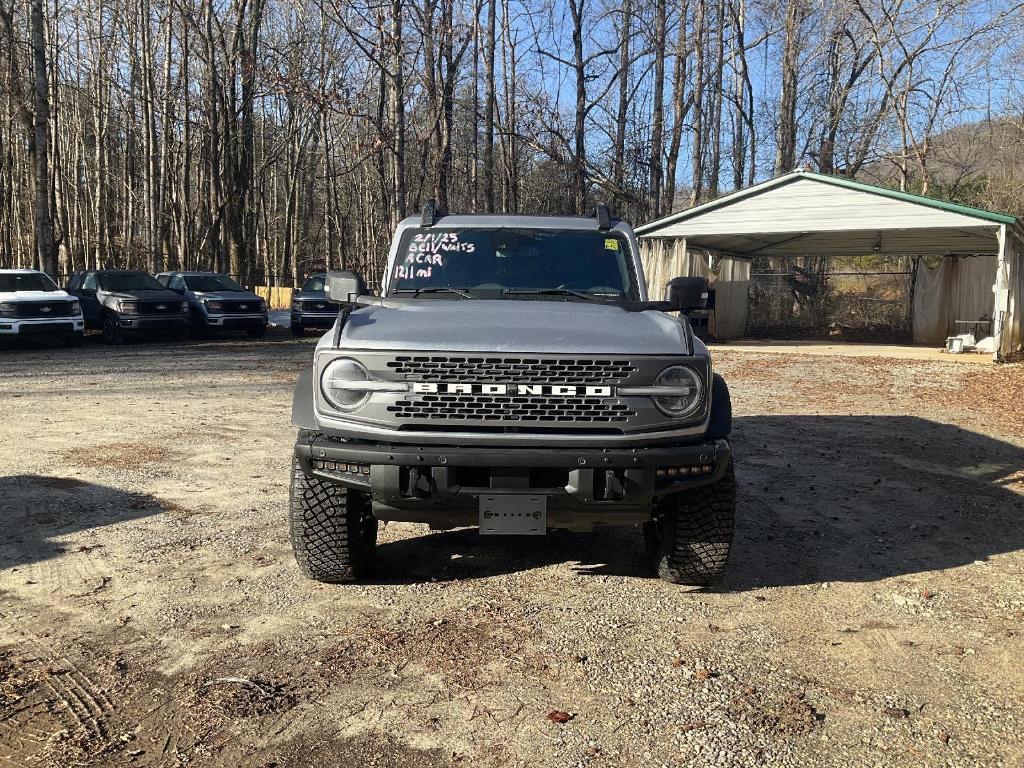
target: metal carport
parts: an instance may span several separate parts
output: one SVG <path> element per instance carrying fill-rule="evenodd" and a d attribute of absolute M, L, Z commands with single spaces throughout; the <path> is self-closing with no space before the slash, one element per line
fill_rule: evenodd
<path fill-rule="evenodd" d="M 1024 342 L 1024 230 L 1016 217 L 828 175 L 799 170 L 663 218 L 637 228 L 650 273 L 658 273 L 667 242 L 673 242 L 676 261 L 686 265 L 694 262 L 686 257 L 689 249 L 711 250 L 739 262 L 757 256 L 797 256 L 807 254 L 830 256 L 853 256 L 871 254 L 958 257 L 995 256 L 995 270 L 992 301 L 993 334 L 997 342 L 997 359 L 1020 350 Z M 652 293 L 657 294 L 663 287 L 651 279 Z"/>

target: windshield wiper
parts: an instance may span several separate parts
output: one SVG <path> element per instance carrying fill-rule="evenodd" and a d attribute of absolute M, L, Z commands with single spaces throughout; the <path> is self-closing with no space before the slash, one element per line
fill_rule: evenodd
<path fill-rule="evenodd" d="M 563 286 L 553 288 L 534 289 L 524 288 L 506 288 L 501 292 L 506 295 L 514 294 L 523 295 L 567 295 L 577 297 L 585 300 L 589 302 L 604 303 L 601 299 L 593 295 L 569 289 Z"/>
<path fill-rule="evenodd" d="M 410 288 L 404 289 L 397 289 L 393 292 L 397 295 L 400 294 L 410 294 L 415 298 L 421 294 L 440 293 L 452 293 L 466 299 L 474 298 L 464 289 L 445 286 L 435 286 L 433 287 Z"/>

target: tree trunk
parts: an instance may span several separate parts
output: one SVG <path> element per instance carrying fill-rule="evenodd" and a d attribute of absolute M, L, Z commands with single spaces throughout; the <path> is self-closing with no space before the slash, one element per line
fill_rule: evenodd
<path fill-rule="evenodd" d="M 649 191 L 651 203 L 651 213 L 654 218 L 660 217 L 666 206 L 663 199 L 664 105 L 666 36 L 666 19 L 667 13 L 666 0 L 655 0 L 653 52 L 654 60 L 652 124 L 651 134 Z"/>
<path fill-rule="evenodd" d="M 788 0 L 786 12 L 781 75 L 781 89 L 775 165 L 775 174 L 780 175 L 794 171 L 796 164 L 797 114 L 797 97 L 801 26 L 804 17 L 803 0 Z"/>

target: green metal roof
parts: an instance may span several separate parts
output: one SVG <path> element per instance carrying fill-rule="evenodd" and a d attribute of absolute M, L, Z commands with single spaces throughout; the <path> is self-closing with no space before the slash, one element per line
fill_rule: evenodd
<path fill-rule="evenodd" d="M 799 179 L 806 179 L 946 211 L 972 217 L 999 224 L 1014 225 L 1019 221 L 1016 217 L 979 208 L 954 203 L 926 196 L 895 190 L 842 177 L 803 170 L 798 170 L 729 194 L 725 196 L 637 227 L 635 231 L 639 235 L 647 234 L 664 226 L 728 205 L 750 196 L 762 193 Z"/>

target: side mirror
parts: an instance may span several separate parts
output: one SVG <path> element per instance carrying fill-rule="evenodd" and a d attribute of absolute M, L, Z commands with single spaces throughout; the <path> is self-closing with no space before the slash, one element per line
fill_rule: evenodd
<path fill-rule="evenodd" d="M 702 310 L 707 307 L 709 292 L 709 284 L 707 279 L 698 277 L 677 277 L 668 281 L 666 289 L 666 299 L 672 306 L 672 310 L 683 311 Z"/>
<path fill-rule="evenodd" d="M 326 292 L 328 297 L 332 302 L 346 304 L 354 302 L 358 296 L 367 294 L 367 289 L 365 281 L 359 273 L 347 271 L 328 271 L 326 279 Z"/>

